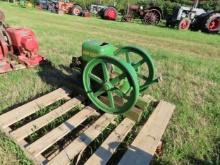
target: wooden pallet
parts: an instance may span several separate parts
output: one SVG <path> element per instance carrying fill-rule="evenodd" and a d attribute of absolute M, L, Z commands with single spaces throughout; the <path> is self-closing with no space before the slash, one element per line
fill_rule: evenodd
<path fill-rule="evenodd" d="M 69 98 L 70 91 L 63 88 L 60 88 L 52 92 L 6 113 L 0 115 L 0 128 L 19 145 L 30 159 L 34 161 L 35 164 L 40 164 L 61 165 L 70 164 L 71 160 L 78 158 L 78 160 L 83 152 L 106 128 L 110 123 L 114 123 L 117 116 L 106 113 L 102 114 L 90 106 L 86 106 L 82 107 L 82 103 L 80 98 Z M 175 108 L 175 106 L 164 101 L 160 101 L 155 108 L 148 120 L 145 124 L 118 163 L 124 165 L 145 164 L 149 164 L 152 159 L 158 145 Z M 85 164 L 89 165 L 100 164 L 106 164 L 117 150 L 120 144 L 121 144 L 132 129 L 135 123 L 134 121 L 126 117 L 117 126 L 87 160 Z M 60 125 L 43 135 L 35 141 L 30 144 L 24 139 L 34 132 L 44 127 L 59 117 L 70 111 L 73 111 L 73 108 L 81 105 L 82 109 Z M 97 118 L 92 124 L 82 129 L 80 134 L 63 146 L 63 148 L 46 157 L 43 153 L 56 143 L 81 126 L 82 128 L 82 123 L 92 116 Z M 20 127 L 13 130 L 11 126 L 12 125 L 33 114 L 61 99 L 66 99 L 67 101 L 60 106 L 42 116 L 31 121 Z"/>

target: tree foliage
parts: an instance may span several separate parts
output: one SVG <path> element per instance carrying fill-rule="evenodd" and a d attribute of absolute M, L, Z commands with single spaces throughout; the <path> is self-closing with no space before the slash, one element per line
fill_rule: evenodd
<path fill-rule="evenodd" d="M 72 1 L 80 3 L 83 6 L 88 8 L 91 4 L 112 5 L 111 6 L 115 5 L 116 6 L 118 10 L 124 9 L 129 4 L 134 4 L 151 5 L 153 4 L 167 10 L 171 10 L 171 8 L 177 5 L 183 5 L 192 6 L 194 2 L 194 0 L 70 0 Z M 203 8 L 206 10 L 220 10 L 220 0 L 200 0 L 199 7 Z"/>

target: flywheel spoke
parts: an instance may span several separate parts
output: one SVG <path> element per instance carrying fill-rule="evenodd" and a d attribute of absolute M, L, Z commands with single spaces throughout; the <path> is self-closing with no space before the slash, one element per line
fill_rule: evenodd
<path fill-rule="evenodd" d="M 143 59 L 132 66 L 136 69 L 142 65 L 142 63 L 143 65 L 145 61 L 143 60 L 145 59 Z"/>
<path fill-rule="evenodd" d="M 107 68 L 107 65 L 104 63 L 102 63 L 103 74 L 104 76 L 105 82 L 108 82 L 110 77 L 109 76 L 109 72 Z"/>
<path fill-rule="evenodd" d="M 144 80 L 145 80 L 149 79 L 145 76 L 139 73 L 138 72 L 138 77 Z"/>
<path fill-rule="evenodd" d="M 129 53 L 130 52 L 126 52 L 126 61 L 129 63 L 131 63 L 131 59 Z"/>
<path fill-rule="evenodd" d="M 110 81 L 113 86 L 119 82 L 126 77 L 125 74 L 122 74 L 114 78 Z"/>
<path fill-rule="evenodd" d="M 124 98 L 122 99 L 127 99 L 128 101 L 129 97 L 130 96 L 128 96 L 119 89 L 117 88 L 115 88 L 114 93 L 120 97 Z"/>
<path fill-rule="evenodd" d="M 106 92 L 108 93 L 108 97 L 111 108 L 115 108 L 115 104 L 113 95 L 111 91 Z"/>
<path fill-rule="evenodd" d="M 103 84 L 103 80 L 97 76 L 91 73 L 89 76 L 91 79 L 100 84 Z"/>
<path fill-rule="evenodd" d="M 106 92 L 103 88 L 101 88 L 93 94 L 95 95 L 93 96 L 98 97 Z"/>

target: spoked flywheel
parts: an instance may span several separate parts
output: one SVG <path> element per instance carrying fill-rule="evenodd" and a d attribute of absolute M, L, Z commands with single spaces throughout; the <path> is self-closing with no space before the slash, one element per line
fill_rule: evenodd
<path fill-rule="evenodd" d="M 85 68 L 83 72 L 83 84 L 88 96 L 95 106 L 101 110 L 108 113 L 117 114 L 123 113 L 131 109 L 135 104 L 139 96 L 139 86 L 136 73 L 133 67 L 129 64 L 124 61 L 120 61 L 113 57 L 105 56 L 100 56 L 95 58 L 88 63 Z M 124 85 L 125 83 L 128 90 L 124 90 Z"/>
<path fill-rule="evenodd" d="M 147 89 L 150 84 L 154 81 L 155 77 L 155 72 L 156 72 L 154 64 L 152 59 L 149 54 L 140 48 L 135 47 L 131 46 L 127 46 L 119 49 L 115 52 L 115 56 L 123 60 L 132 65 L 132 66 L 135 70 L 138 77 L 139 85 L 140 86 L 139 88 L 140 92 L 142 92 L 146 89 Z"/>

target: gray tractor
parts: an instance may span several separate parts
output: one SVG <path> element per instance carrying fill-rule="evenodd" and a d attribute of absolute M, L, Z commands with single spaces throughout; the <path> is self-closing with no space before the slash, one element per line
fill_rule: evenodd
<path fill-rule="evenodd" d="M 195 0 L 193 7 L 189 7 L 181 6 L 175 9 L 174 8 L 173 14 L 170 18 L 169 16 L 166 23 L 167 26 L 175 27 L 176 26 L 181 30 L 185 30 L 192 29 L 190 30 L 196 31 L 200 30 L 204 32 L 213 33 L 218 33 L 220 30 L 220 12 L 215 11 L 211 11 L 207 12 L 203 9 L 201 8 L 197 8 L 198 6 L 199 0 Z"/>

